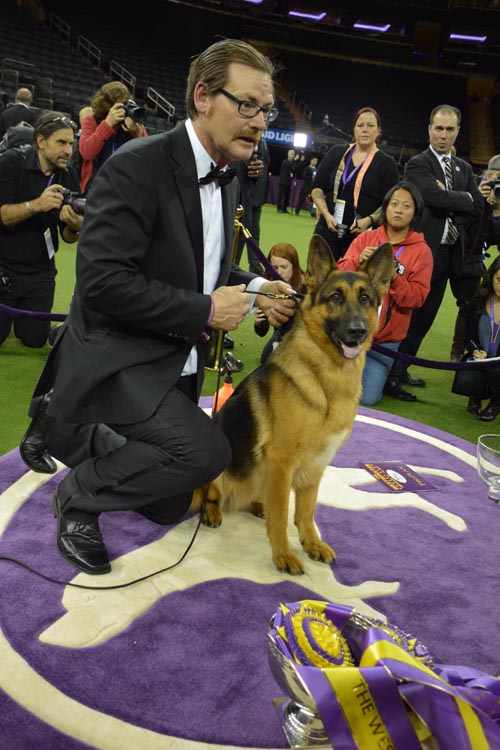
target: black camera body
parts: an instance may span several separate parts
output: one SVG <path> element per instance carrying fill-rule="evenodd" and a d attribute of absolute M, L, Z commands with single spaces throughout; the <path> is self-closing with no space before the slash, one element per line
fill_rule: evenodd
<path fill-rule="evenodd" d="M 63 188 L 61 192 L 63 196 L 63 200 L 62 205 L 68 205 L 79 215 L 83 216 L 85 212 L 86 199 L 81 197 L 78 192 L 72 191 L 68 188 Z"/>
<path fill-rule="evenodd" d="M 493 191 L 496 198 L 500 198 L 500 178 L 496 178 L 496 179 L 488 181 L 486 183 Z"/>
<path fill-rule="evenodd" d="M 123 104 L 125 111 L 125 116 L 129 117 L 139 124 L 143 124 L 145 120 L 145 108 L 140 106 L 133 100 L 129 99 Z"/>

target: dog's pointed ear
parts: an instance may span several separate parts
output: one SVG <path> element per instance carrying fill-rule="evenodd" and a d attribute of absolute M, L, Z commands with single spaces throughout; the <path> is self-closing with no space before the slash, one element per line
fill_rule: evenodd
<path fill-rule="evenodd" d="M 394 267 L 394 256 L 393 247 L 390 242 L 386 242 L 377 248 L 373 254 L 364 265 L 362 270 L 366 272 L 375 288 L 380 300 L 389 290 Z"/>
<path fill-rule="evenodd" d="M 305 284 L 308 292 L 310 293 L 324 282 L 329 273 L 337 267 L 332 253 L 326 241 L 319 235 L 313 234 L 310 241 L 305 278 Z"/>

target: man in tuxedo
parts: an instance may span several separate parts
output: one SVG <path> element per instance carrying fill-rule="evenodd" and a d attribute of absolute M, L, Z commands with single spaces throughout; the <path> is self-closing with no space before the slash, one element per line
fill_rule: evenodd
<path fill-rule="evenodd" d="M 466 234 L 471 225 L 479 221 L 483 207 L 483 199 L 480 193 L 470 164 L 454 155 L 452 151 L 460 128 L 461 112 L 451 105 L 443 104 L 436 107 L 431 113 L 428 127 L 429 147 L 408 161 L 404 176 L 418 187 L 424 200 L 424 212 L 419 227 L 433 253 L 434 265 L 430 291 L 422 307 L 413 311 L 411 322 L 407 335 L 400 346 L 399 351 L 413 356 L 417 354 L 420 345 L 433 323 L 444 296 L 448 280 L 459 310 L 474 293 L 479 279 L 464 273 L 464 259 L 466 251 Z M 411 376 L 406 367 L 402 367 L 399 376 L 400 382 L 411 386 L 425 386 L 425 380 Z M 399 397 L 396 392 L 390 394 L 408 401 L 406 392 L 401 389 Z"/>
<path fill-rule="evenodd" d="M 71 468 L 54 493 L 52 504 L 57 523 L 57 550 L 71 565 L 90 574 L 104 574 L 112 567 L 99 527 L 99 513 L 117 510 L 137 511 L 155 523 L 168 524 L 178 521 L 189 508 L 192 491 L 212 481 L 230 462 L 230 447 L 222 431 L 197 405 L 213 331 L 236 329 L 254 305 L 265 308 L 271 325 L 282 325 L 295 311 L 293 299 L 269 299 L 258 292 L 291 295 L 294 291 L 283 281 L 270 282 L 232 264 L 232 243 L 238 186 L 224 168 L 232 161 L 250 158 L 269 122 L 275 118 L 272 62 L 246 43 L 227 39 L 213 44 L 192 61 L 187 82 L 187 119 L 171 131 L 125 144 L 100 169 L 87 202 L 76 267 L 76 284 L 70 311 L 52 349 L 31 403 L 33 420 L 24 442 L 44 438 L 43 448 Z M 51 458 L 41 451 L 39 458 Z"/>
<path fill-rule="evenodd" d="M 28 123 L 34 125 L 40 113 L 33 109 L 30 109 L 32 101 L 32 94 L 29 88 L 19 88 L 16 94 L 15 102 L 12 106 L 8 106 L 0 115 L 0 140 L 4 135 L 10 126 L 14 126 L 23 121 Z"/>

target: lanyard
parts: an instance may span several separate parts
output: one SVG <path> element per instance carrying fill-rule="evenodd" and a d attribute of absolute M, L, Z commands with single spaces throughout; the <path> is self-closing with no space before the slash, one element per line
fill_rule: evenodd
<path fill-rule="evenodd" d="M 498 335 L 500 328 L 500 322 L 496 326 L 494 318 L 494 302 L 493 295 L 490 299 L 490 341 L 488 351 L 488 353 L 490 356 L 494 354 L 496 347 L 496 343 Z"/>
<path fill-rule="evenodd" d="M 350 151 L 346 161 L 344 170 L 342 174 L 342 182 L 344 186 L 348 183 L 360 168 L 361 164 L 351 170 L 349 174 L 348 174 L 352 161 L 352 151 Z"/>
<path fill-rule="evenodd" d="M 49 178 L 47 184 L 47 188 L 51 185 L 55 178 L 55 172 L 56 171 L 52 172 Z M 41 171 L 41 167 L 38 155 L 36 155 L 36 164 L 37 168 Z"/>

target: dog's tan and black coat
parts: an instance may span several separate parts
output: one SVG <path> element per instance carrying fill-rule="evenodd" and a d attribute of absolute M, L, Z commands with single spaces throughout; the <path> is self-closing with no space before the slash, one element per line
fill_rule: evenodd
<path fill-rule="evenodd" d="M 265 518 L 274 561 L 279 570 L 296 574 L 304 572 L 301 560 L 290 550 L 287 534 L 289 498 L 292 489 L 295 493 L 295 521 L 303 548 L 312 559 L 331 563 L 335 556 L 332 548 L 320 539 L 314 523 L 314 515 L 319 485 L 324 469 L 351 434 L 360 396 L 362 371 L 377 323 L 380 301 L 389 288 L 394 263 L 392 246 L 388 243 L 379 247 L 360 272 L 339 271 L 327 245 L 319 236 L 313 236 L 310 243 L 306 277 L 306 294 L 292 327 L 266 362 L 244 379 L 216 416 L 217 422 L 228 438 L 232 449 L 231 465 L 208 487 L 208 499 L 203 520 L 208 526 L 219 526 L 222 520 L 221 509 L 248 509 Z M 200 509 L 204 493 L 203 488 L 194 493 L 191 510 Z"/>

